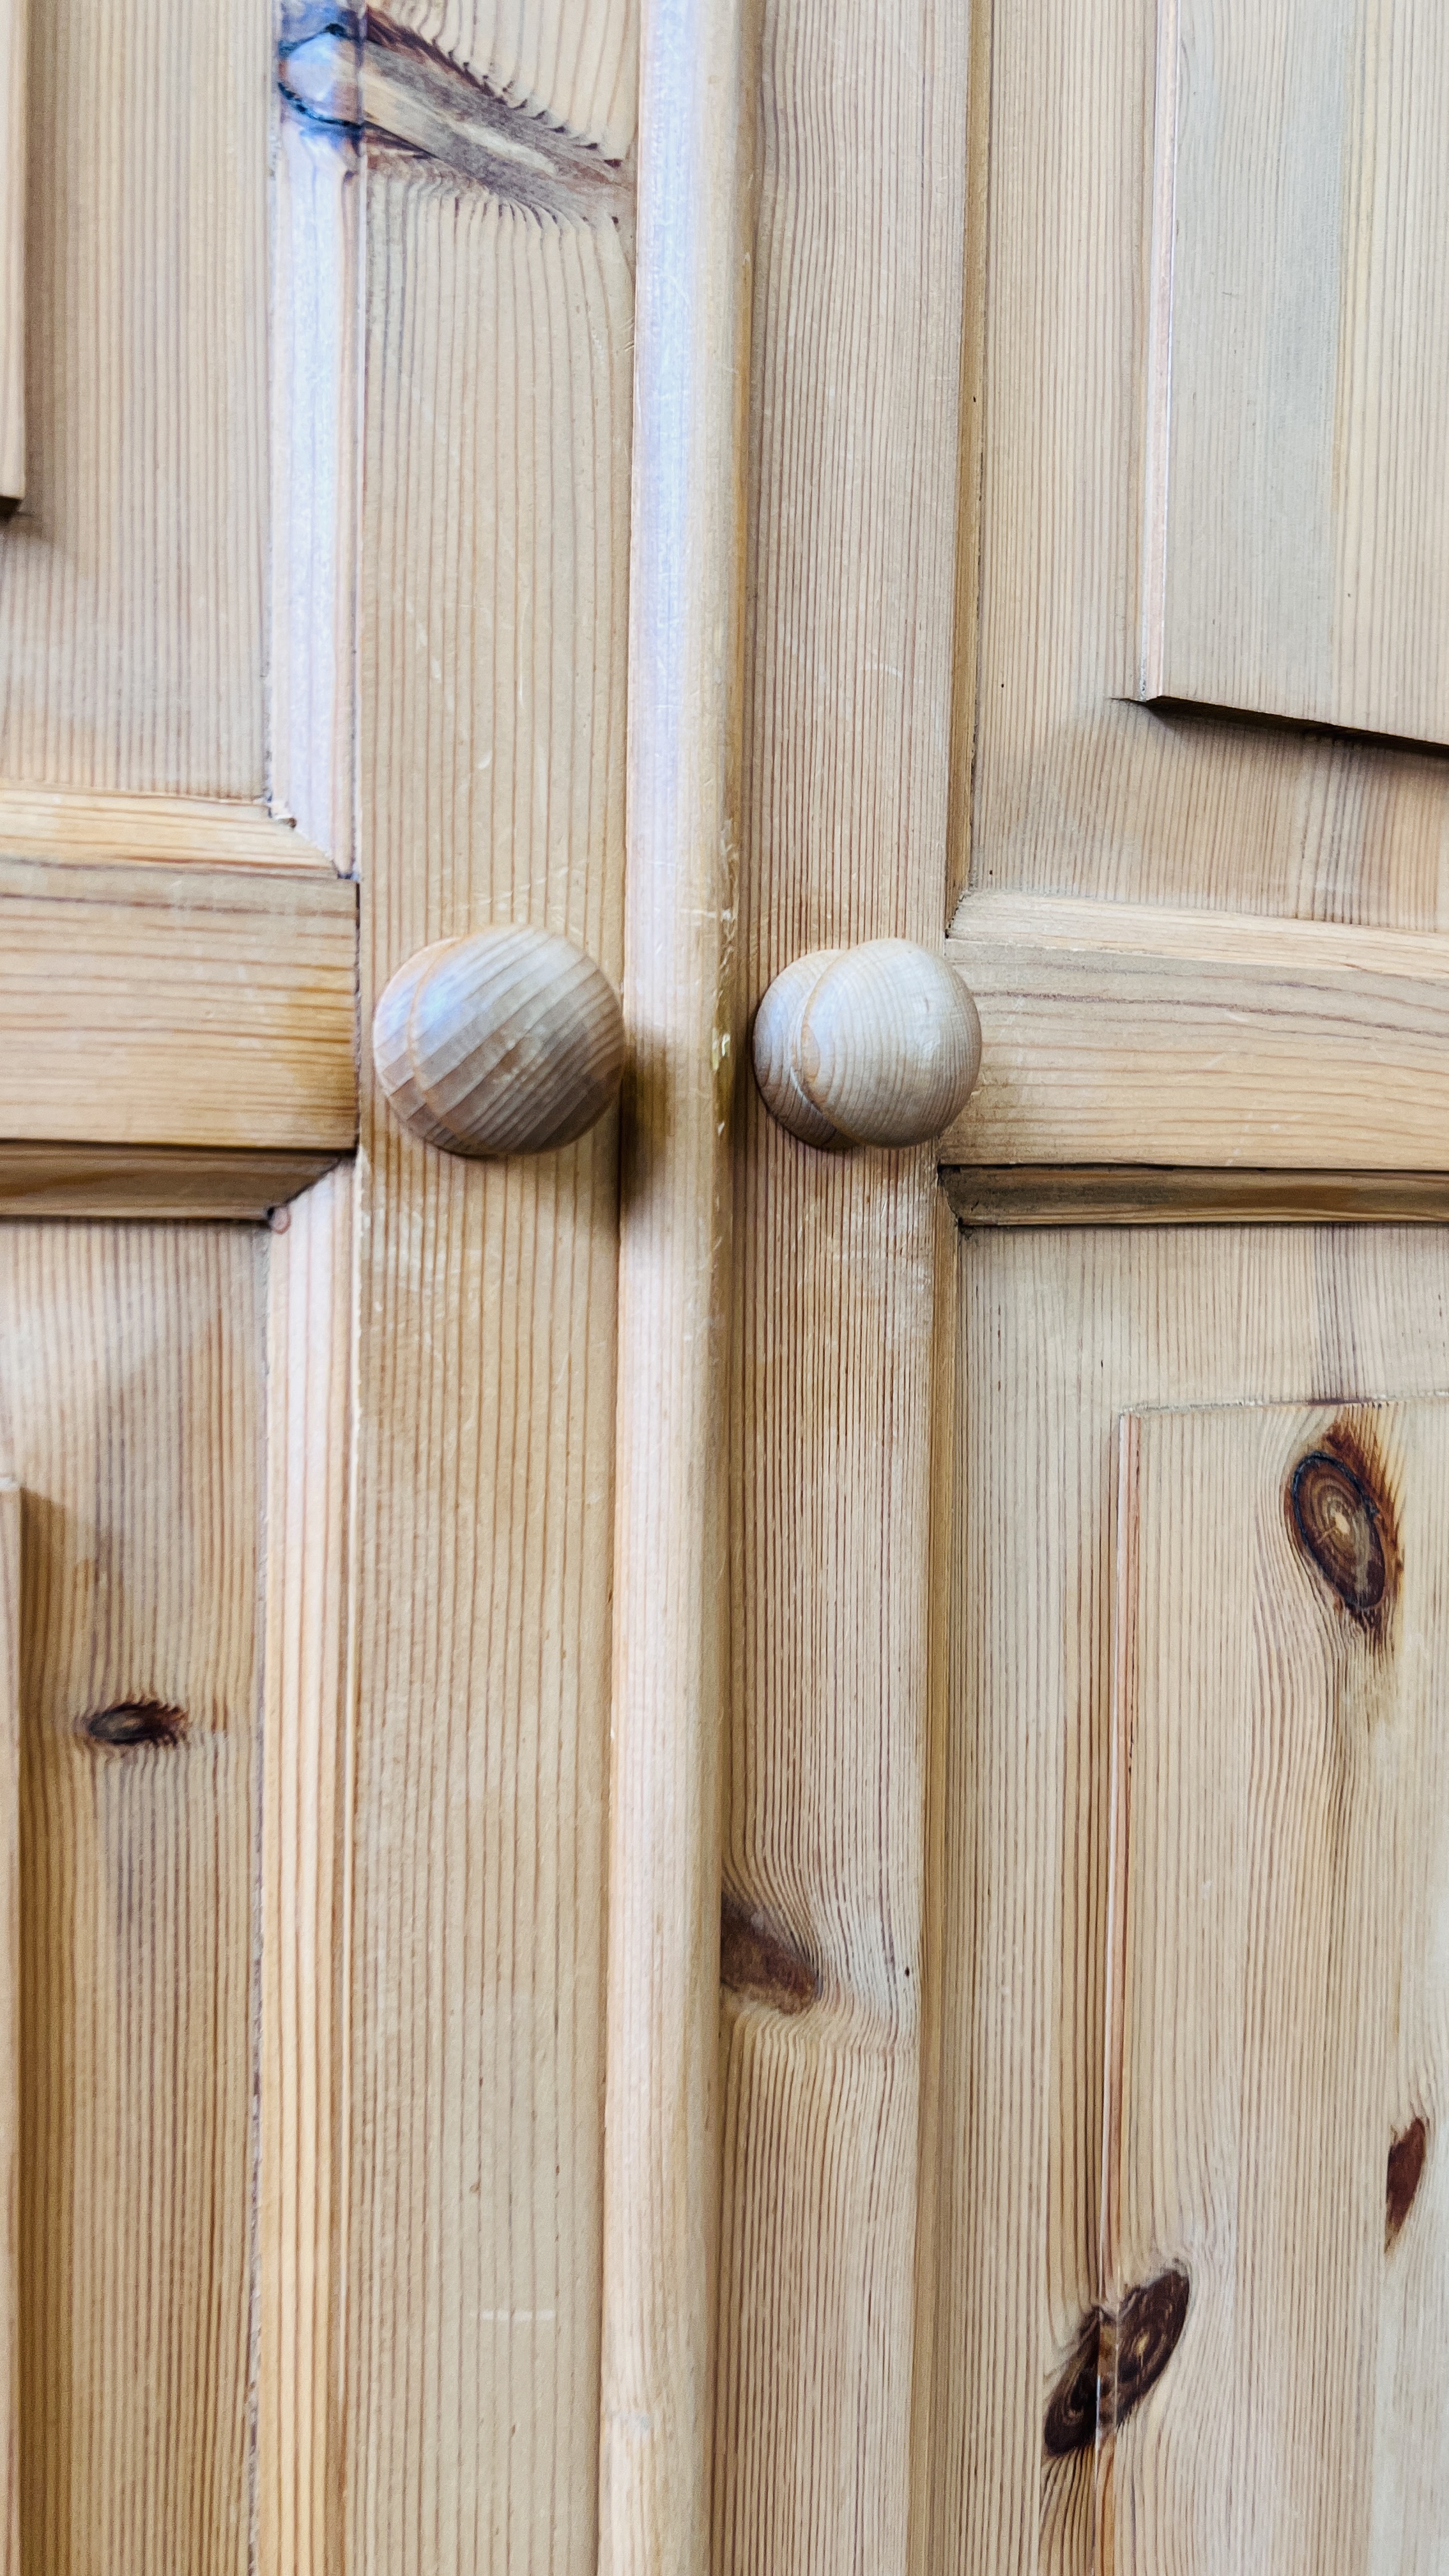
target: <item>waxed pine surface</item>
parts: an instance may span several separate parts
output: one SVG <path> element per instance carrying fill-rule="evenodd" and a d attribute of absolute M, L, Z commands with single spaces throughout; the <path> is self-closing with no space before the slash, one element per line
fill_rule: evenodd
<path fill-rule="evenodd" d="M 265 1235 L 253 1229 L 8 1223 L 0 1228 L 0 1464 L 21 1486 L 20 2086 L 19 2441 L 22 2562 L 73 2576 L 105 2564 L 146 2576 L 241 2576 L 248 2563 L 254 2023 L 252 1895 L 258 1808 Z"/>
<path fill-rule="evenodd" d="M 1102 2221 L 1118 1416 L 1163 1406 L 1290 1404 L 1334 1409 L 1377 1396 L 1418 1399 L 1449 1389 L 1449 1235 L 1439 1228 L 1258 1227 L 979 1231 L 960 1238 L 959 1400 L 950 1697 L 938 1779 L 931 1941 L 939 1946 L 929 2038 L 939 2084 L 926 2136 L 927 2204 L 922 2256 L 928 2303 L 918 2394 L 927 2465 L 917 2491 L 923 2563 L 936 2576 L 1091 2568 L 1095 2501 L 1092 2450 L 1050 2458 L 1043 2438 L 1047 2404 L 1090 2310 L 1104 2298 Z M 1188 1594 L 1163 1573 L 1151 1615 L 1167 1645 L 1190 1634 Z M 1413 2082 L 1387 2075 L 1380 2104 L 1385 2155 Z M 1254 1607 L 1240 1582 L 1220 1642 L 1225 1671 Z M 1416 2062 L 1421 2083 L 1442 2085 L 1440 2038 Z M 1396 2570 L 1414 2557 L 1358 2557 L 1349 2565 Z M 1167 1694 L 1163 1723 L 1184 1724 L 1179 1695 Z M 1407 2228 L 1396 2259 L 1407 2274 L 1416 2260 Z M 1173 1526 L 1180 1542 L 1196 1504 L 1187 1497 Z"/>

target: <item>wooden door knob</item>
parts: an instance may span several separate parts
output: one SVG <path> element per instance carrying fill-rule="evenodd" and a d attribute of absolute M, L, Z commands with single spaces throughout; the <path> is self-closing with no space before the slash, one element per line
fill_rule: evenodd
<path fill-rule="evenodd" d="M 755 1017 L 753 1052 L 757 1083 L 769 1110 L 791 1133 L 815 1147 L 831 1151 L 855 1144 L 901 1147 L 934 1139 L 965 1106 L 979 1071 L 982 1032 L 970 992 L 945 958 L 903 939 L 880 939 L 849 949 L 811 951 L 783 971 L 770 986 Z"/>
<path fill-rule="evenodd" d="M 373 1015 L 373 1056 L 378 1077 L 395 1113 L 411 1132 L 444 1151 L 474 1159 L 543 1152 L 572 1142 L 598 1120 L 616 1093 L 625 1053 L 620 997 L 596 963 L 572 941 L 525 927 L 499 927 L 424 947 L 389 982 Z"/>

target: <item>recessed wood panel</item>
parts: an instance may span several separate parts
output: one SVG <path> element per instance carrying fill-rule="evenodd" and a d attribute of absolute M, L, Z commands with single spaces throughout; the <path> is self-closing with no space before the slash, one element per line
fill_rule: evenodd
<path fill-rule="evenodd" d="M 123 2567 L 129 2576 L 242 2576 L 248 2564 L 254 2061 L 253 1882 L 256 1858 L 266 1235 L 255 1229 L 0 1225 L 0 1457 L 21 1488 L 19 2473 L 22 2565 L 66 2576 Z"/>
<path fill-rule="evenodd" d="M 252 798 L 265 793 L 264 636 L 268 463 L 267 202 L 274 13 L 266 0 L 127 0 L 31 0 L 27 105 L 25 504 L 0 530 L 0 773 L 5 779 Z"/>
<path fill-rule="evenodd" d="M 1390 2576 L 1449 2565 L 1449 2208 L 1442 2129 L 1449 2099 L 1443 1944 L 1449 1921 L 1449 1741 L 1442 1710 L 1449 1651 L 1449 1403 L 1190 1410 L 1129 1416 L 1120 1426 L 1101 2311 L 1117 2321 L 1157 2286 L 1158 2320 L 1109 2345 L 1096 2469 L 1098 2523 L 1119 2576 L 1196 2576 L 1269 2565 L 1284 2576 Z"/>
<path fill-rule="evenodd" d="M 1083 2576 L 1098 2566 L 1093 2448 L 1048 2448 L 1047 2414 L 1096 2311 L 1201 2249 L 1150 2228 L 1119 2279 L 1104 2280 L 1102 2232 L 1112 1794 L 1114 1572 L 1120 1415 L 1162 1407 L 1295 1405 L 1305 1423 L 1389 1394 L 1405 1404 L 1449 1391 L 1449 1228 L 1241 1227 L 982 1229 L 961 1238 L 957 1471 L 949 1712 L 937 1753 L 928 2039 L 937 2081 L 925 2148 L 919 2514 L 924 2566 L 935 2576 Z M 1444 1869 L 1432 1904 L 1428 1815 L 1392 1806 L 1404 1919 L 1385 2017 L 1403 2027 L 1379 2034 L 1377 2241 L 1382 2256 L 1390 2146 L 1422 2115 L 1431 2133 L 1418 2193 L 1384 2279 L 1372 2404 L 1397 2410 L 1381 2453 L 1392 2476 L 1413 2483 L 1445 2448 L 1438 2371 L 1414 2373 L 1420 2333 L 1443 2335 L 1441 2292 L 1423 2249 L 1438 2238 L 1434 2131 L 1447 2075 L 1442 1990 Z M 1237 1559 L 1211 1579 L 1227 1629 L 1165 1560 L 1157 1565 L 1156 1660 L 1144 1663 L 1197 1805 L 1231 1799 L 1243 1763 L 1231 1748 L 1284 1649 Z M 1410 1649 L 1404 1591 L 1398 1633 L 1417 1742 L 1440 1698 L 1435 1654 L 1447 1492 L 1413 1538 L 1426 1624 L 1423 1650 Z M 1367 1853 L 1343 1802 L 1333 1882 L 1351 1928 Z M 1207 1493 L 1177 1496 L 1173 1510 L 1220 1569 L 1231 1541 L 1211 1531 L 1230 1511 Z M 1398 1719 L 1374 1734 L 1371 1760 L 1388 1786 L 1411 1744 Z M 1164 2123 L 1181 2095 L 1180 2021 L 1155 2072 Z M 1150 2565 L 1238 2567 L 1281 2560 L 1186 2555 L 1185 2524 Z M 1333 1952 L 1315 1957 L 1304 2010 L 1349 1961 L 1341 1933 Z M 1225 2377 L 1197 2430 L 1210 2452 L 1231 2400 Z M 1234 1896 L 1212 1992 L 1223 1984 L 1244 1902 Z M 1424 1757 L 1423 1806 L 1442 1805 L 1438 1747 Z M 1290 1556 L 1287 1568 L 1325 1618 L 1337 1605 L 1307 1592 L 1315 1569 Z M 1171 2364 L 1141 2409 L 1144 2427 L 1170 2398 Z M 1190 1705 L 1171 1683 L 1191 1655 L 1201 1687 Z M 1292 1873 L 1285 1839 L 1283 1908 L 1312 1894 Z M 1264 2195 L 1275 2181 L 1248 2158 L 1239 2171 Z M 1401 1508 L 1397 1532 L 1407 1578 L 1412 1525 Z M 1357 2569 L 1438 2564 L 1389 2555 Z M 1261 1760 L 1253 1797 L 1277 1795 Z M 1177 2360 L 1189 2358 L 1190 2306 Z"/>
<path fill-rule="evenodd" d="M 1449 397 L 1442 358 L 1449 339 L 1449 20 L 1439 0 L 1162 0 L 1142 694 L 1438 742 L 1449 740 Z"/>
<path fill-rule="evenodd" d="M 992 9 L 977 107 L 983 134 L 976 175 L 986 206 L 971 239 L 984 315 L 980 400 L 980 584 L 957 632 L 979 633 L 979 656 L 958 650 L 962 791 L 952 867 L 976 886 L 1416 928 L 1436 927 L 1449 880 L 1449 765 L 1435 753 L 1139 703 L 1153 220 L 1153 103 L 1159 12 L 1138 0 L 1032 0 L 1031 6 Z M 1387 153 L 1378 176 L 1417 225 L 1443 195 L 1443 170 L 1411 172 Z M 1443 330 L 1420 350 L 1424 408 L 1409 434 L 1433 439 L 1428 409 L 1441 404 Z M 1269 25 L 1279 7 L 1238 0 L 1214 13 L 1222 27 Z M 1404 271 L 1402 291 L 1440 293 L 1440 282 Z M 1432 0 L 1410 13 L 1438 48 Z M 964 461 L 970 489 L 978 471 L 975 439 Z M 1213 527 L 1212 543 L 1237 544 L 1233 529 Z M 1323 21 L 1338 24 L 1341 0 L 1331 0 Z M 1441 647 L 1425 638 L 1424 671 Z M 1417 570 L 1404 597 L 1422 598 Z M 1408 349 L 1384 355 L 1402 370 Z"/>

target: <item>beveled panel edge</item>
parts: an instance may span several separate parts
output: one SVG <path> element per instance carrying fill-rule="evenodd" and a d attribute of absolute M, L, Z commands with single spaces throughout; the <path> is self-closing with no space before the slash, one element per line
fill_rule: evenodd
<path fill-rule="evenodd" d="M 0 1139 L 0 1220 L 41 1218 L 117 1221 L 264 1222 L 344 1158 L 330 1153 L 62 1144 Z"/>
<path fill-rule="evenodd" d="M 1420 1223 L 1449 1223 L 1449 1172 L 1208 1169 L 1138 1165 L 1054 1167 L 1026 1166 L 995 1167 L 942 1164 L 939 1179 L 958 1223 L 967 1227 Z"/>

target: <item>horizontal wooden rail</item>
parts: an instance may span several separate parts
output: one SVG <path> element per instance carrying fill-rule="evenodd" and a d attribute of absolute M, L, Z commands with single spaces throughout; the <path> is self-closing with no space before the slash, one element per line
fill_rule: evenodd
<path fill-rule="evenodd" d="M 101 865 L 0 855 L 0 1205 L 64 1207 L 76 1213 L 248 1214 L 291 1194 L 355 1143 L 356 888 L 326 870 L 122 862 Z"/>
<path fill-rule="evenodd" d="M 949 949 L 976 999 L 983 1028 L 982 1076 L 967 1108 L 940 1143 L 946 1166 L 1157 1167 L 1159 1181 L 1145 1193 L 1161 1206 L 1165 1169 L 1304 1175 L 1330 1170 L 1359 1176 L 1449 1173 L 1449 938 L 1368 928 L 989 893 L 967 897 L 956 917 Z"/>

